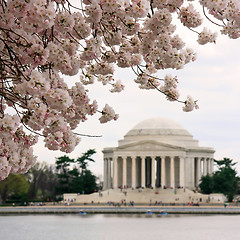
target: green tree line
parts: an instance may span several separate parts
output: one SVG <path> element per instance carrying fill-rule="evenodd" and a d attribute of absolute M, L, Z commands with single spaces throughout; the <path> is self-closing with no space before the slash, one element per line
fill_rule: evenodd
<path fill-rule="evenodd" d="M 236 164 L 237 163 L 233 163 L 233 160 L 228 158 L 224 158 L 223 160 L 214 160 L 214 163 L 215 161 L 218 170 L 213 173 L 215 174 L 203 176 L 199 185 L 201 192 L 206 194 L 215 193 L 222 193 L 227 197 L 228 201 L 232 201 L 235 195 L 239 194 L 240 192 L 240 179 L 237 175 L 237 171 L 233 168 Z"/>
<path fill-rule="evenodd" d="M 10 204 L 14 203 L 23 204 L 35 201 L 41 202 L 50 201 L 58 201 L 62 199 L 62 193 L 83 193 L 88 194 L 98 191 L 97 178 L 88 168 L 88 162 L 94 162 L 92 155 L 96 153 L 95 149 L 91 149 L 86 152 L 76 159 L 72 159 L 65 155 L 58 158 L 57 157 L 54 165 L 50 165 L 46 163 L 36 163 L 29 171 L 29 172 L 23 175 L 17 175 L 11 174 L 4 180 L 0 182 L 0 202 L 3 204 Z"/>

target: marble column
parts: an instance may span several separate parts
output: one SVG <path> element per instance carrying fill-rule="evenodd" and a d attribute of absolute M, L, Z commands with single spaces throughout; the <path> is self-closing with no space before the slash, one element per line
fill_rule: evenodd
<path fill-rule="evenodd" d="M 165 157 L 161 157 L 161 186 L 163 189 L 166 184 L 166 178 L 165 171 L 166 173 L 165 164 Z"/>
<path fill-rule="evenodd" d="M 145 156 L 143 157 L 141 157 L 141 185 L 144 189 L 145 187 L 145 181 L 146 183 L 145 178 Z"/>
<path fill-rule="evenodd" d="M 113 160 L 113 188 L 118 188 L 118 166 L 117 162 L 118 164 L 117 157 L 114 157 Z"/>
<path fill-rule="evenodd" d="M 155 157 L 153 157 L 151 158 L 152 162 L 152 172 L 151 177 L 152 177 L 151 181 L 151 185 L 154 189 L 156 186 L 156 179 L 155 164 Z"/>
<path fill-rule="evenodd" d="M 183 157 L 179 157 L 180 165 L 179 176 L 180 174 L 179 179 L 180 188 L 181 187 L 185 187 L 185 159 Z"/>
<path fill-rule="evenodd" d="M 127 157 L 123 157 L 123 176 L 122 185 L 123 189 L 125 185 L 126 188 L 127 184 Z"/>
<path fill-rule="evenodd" d="M 191 184 L 188 184 L 188 188 L 189 187 L 192 189 L 194 189 L 196 184 L 196 162 L 194 157 L 192 158 L 191 159 L 191 164 L 192 162 L 191 167 L 191 175 L 192 173 L 191 178 Z"/>
<path fill-rule="evenodd" d="M 203 158 L 203 176 L 206 176 L 207 172 L 207 165 L 206 158 Z"/>
<path fill-rule="evenodd" d="M 202 163 L 202 158 L 199 158 L 199 181 L 200 179 L 201 178 L 203 173 L 202 170 L 203 170 Z"/>
<path fill-rule="evenodd" d="M 175 170 L 174 157 L 170 157 L 170 186 L 173 188 L 175 188 Z"/>
<path fill-rule="evenodd" d="M 107 173 L 108 175 L 107 168 L 107 160 L 105 157 L 104 162 L 104 181 L 103 188 L 104 190 L 107 189 Z"/>
<path fill-rule="evenodd" d="M 132 157 L 132 188 L 136 188 L 136 157 Z"/>
<path fill-rule="evenodd" d="M 200 163 L 201 159 L 199 158 L 197 158 L 197 186 L 198 186 L 201 176 L 201 161 Z"/>
<path fill-rule="evenodd" d="M 151 159 L 150 157 L 146 157 L 145 164 L 145 174 L 146 178 L 145 181 L 146 179 L 145 183 L 146 187 L 150 187 L 149 186 L 151 183 L 151 169 L 150 171 L 151 167 Z"/>
<path fill-rule="evenodd" d="M 107 185 L 107 189 L 113 188 L 112 187 L 112 183 L 111 174 L 112 176 L 111 171 L 112 171 L 111 166 L 111 158 L 109 158 L 108 161 L 108 177 L 107 181 L 108 179 Z"/>
<path fill-rule="evenodd" d="M 156 173 L 157 175 L 157 179 L 156 186 L 159 187 L 161 182 L 160 175 L 161 177 L 160 168 L 161 170 L 160 164 L 160 160 L 158 157 L 156 161 L 157 161 L 157 169 Z"/>
<path fill-rule="evenodd" d="M 212 175 L 214 171 L 214 160 L 212 159 L 210 159 L 210 169 Z"/>
<path fill-rule="evenodd" d="M 206 167 L 207 169 L 206 170 L 207 174 L 210 174 L 210 170 L 209 165 L 210 167 L 209 162 L 209 158 L 207 158 L 206 161 Z"/>

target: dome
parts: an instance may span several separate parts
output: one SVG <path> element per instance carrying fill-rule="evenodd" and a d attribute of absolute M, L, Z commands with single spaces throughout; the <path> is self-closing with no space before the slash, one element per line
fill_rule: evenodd
<path fill-rule="evenodd" d="M 136 136 L 144 136 L 149 135 L 147 136 L 160 135 L 166 135 L 171 136 L 169 135 L 182 136 L 191 136 L 191 134 L 179 124 L 169 119 L 163 118 L 150 118 L 152 119 L 147 119 L 142 121 L 132 128 L 125 136 L 125 137 Z"/>
<path fill-rule="evenodd" d="M 183 127 L 179 124 L 169 119 L 163 118 L 150 118 L 152 119 L 147 119 L 142 121 L 136 125 L 133 129 L 183 129 Z"/>

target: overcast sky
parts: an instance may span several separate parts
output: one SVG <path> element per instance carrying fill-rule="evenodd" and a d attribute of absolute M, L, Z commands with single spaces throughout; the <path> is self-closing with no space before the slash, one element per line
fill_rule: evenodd
<path fill-rule="evenodd" d="M 215 149 L 215 159 L 221 159 L 224 157 L 228 157 L 239 163 L 237 165 L 237 169 L 240 175 L 240 128 L 239 124 L 240 112 L 240 39 L 236 40 L 231 40 L 224 36 L 219 36 L 217 40 L 217 44 L 210 44 L 203 46 L 199 46 L 196 42 L 197 36 L 190 32 L 181 32 L 184 39 L 188 42 L 187 46 L 194 48 L 197 52 L 198 56 L 196 61 L 185 66 L 184 70 L 173 71 L 167 70 L 159 73 L 158 76 L 162 77 L 167 73 L 178 76 L 180 82 L 179 87 L 181 95 L 181 99 L 185 100 L 188 94 L 198 100 L 200 109 L 187 113 L 182 111 L 182 105 L 175 102 L 168 102 L 161 94 L 154 90 L 141 90 L 133 81 L 135 77 L 131 70 L 123 69 L 117 71 L 117 77 L 126 85 L 125 90 L 121 93 L 110 93 L 107 88 L 97 84 L 89 88 L 91 98 L 98 100 L 99 106 L 103 107 L 107 103 L 114 108 L 120 117 L 117 121 L 113 121 L 105 124 L 100 124 L 98 120 L 100 115 L 90 118 L 87 122 L 82 124 L 78 127 L 77 132 L 85 134 L 102 135 L 102 138 L 82 138 L 81 142 L 72 154 L 67 155 L 70 157 L 76 158 L 88 149 L 95 148 L 98 153 L 94 155 L 96 162 L 90 165 L 90 169 L 97 175 L 102 174 L 103 170 L 103 160 L 102 149 L 106 147 L 112 147 L 117 146 L 117 141 L 122 138 L 127 132 L 139 122 L 148 118 L 162 117 L 172 119 L 180 124 L 193 135 L 194 139 L 199 140 L 199 145 L 205 147 L 211 147 Z M 35 153 L 38 157 L 39 161 L 55 162 L 55 158 L 65 154 L 58 151 L 53 152 L 45 149 L 41 140 L 35 148 Z M 77 81 L 79 77 L 76 76 L 67 81 Z"/>

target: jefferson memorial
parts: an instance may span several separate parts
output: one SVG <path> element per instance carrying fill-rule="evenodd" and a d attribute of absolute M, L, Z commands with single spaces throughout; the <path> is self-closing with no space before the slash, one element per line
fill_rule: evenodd
<path fill-rule="evenodd" d="M 103 152 L 104 156 L 104 182 L 103 189 L 130 188 L 187 188 L 192 190 L 197 189 L 201 177 L 205 175 L 213 173 L 213 163 L 214 149 L 207 147 L 200 147 L 198 143 L 189 132 L 180 125 L 172 120 L 161 118 L 154 118 L 141 121 L 126 134 L 123 139 L 118 141 L 118 147 L 112 147 L 104 148 Z"/>

